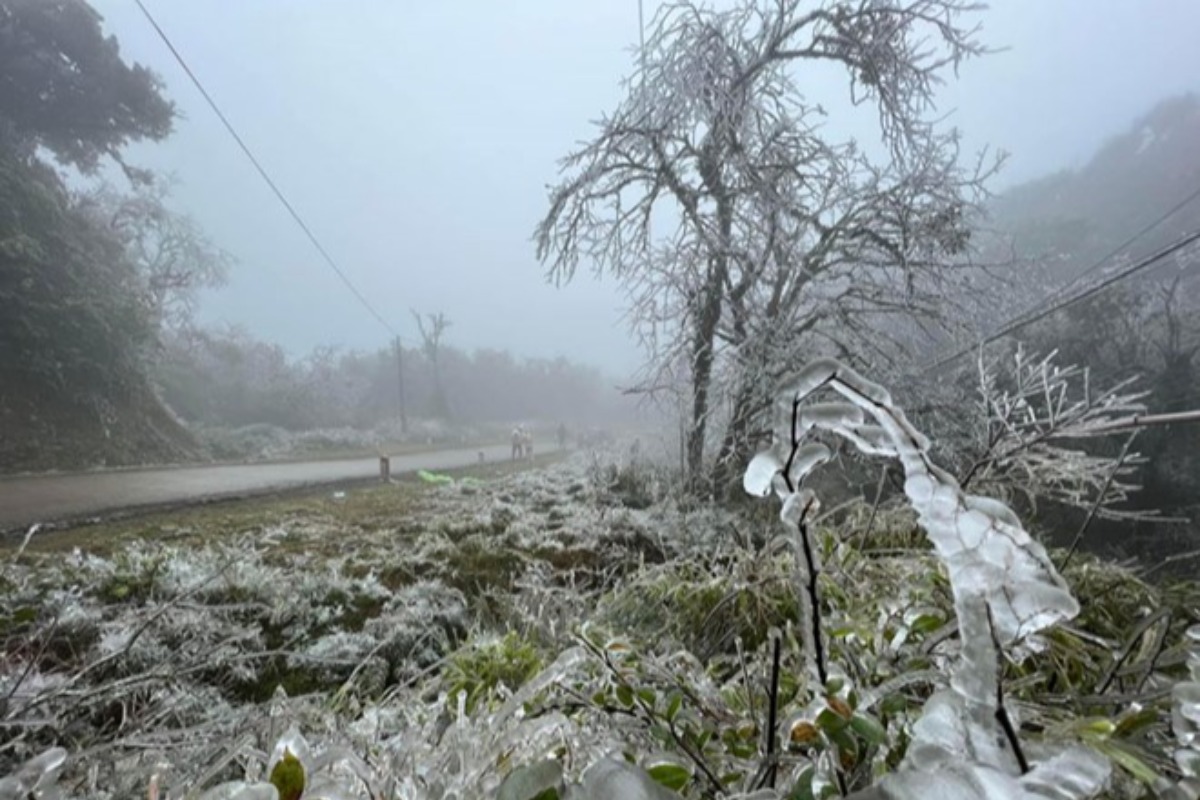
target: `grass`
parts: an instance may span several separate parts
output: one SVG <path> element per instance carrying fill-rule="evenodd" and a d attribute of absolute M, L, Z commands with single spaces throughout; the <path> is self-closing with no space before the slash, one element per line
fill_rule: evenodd
<path fill-rule="evenodd" d="M 199 505 L 153 510 L 126 517 L 35 534 L 24 551 L 27 556 L 72 552 L 75 548 L 106 557 L 134 543 L 163 542 L 181 546 L 209 543 L 233 536 L 261 534 L 279 527 L 293 527 L 298 523 L 341 531 L 404 530 L 404 521 L 420 508 L 423 498 L 433 487 L 411 474 L 394 475 L 393 484 L 341 489 L 334 485 L 307 488 L 251 498 L 214 501 Z M 554 452 L 525 462 L 491 462 L 443 471 L 458 479 L 492 480 L 534 468 L 543 468 L 565 457 Z M 9 557 L 21 547 L 21 537 L 0 538 L 0 557 Z M 298 542 L 281 541 L 276 547 L 283 552 L 300 546 L 310 550 L 315 544 L 307 538 Z M 329 550 L 336 552 L 346 543 L 343 538 L 330 535 Z"/>

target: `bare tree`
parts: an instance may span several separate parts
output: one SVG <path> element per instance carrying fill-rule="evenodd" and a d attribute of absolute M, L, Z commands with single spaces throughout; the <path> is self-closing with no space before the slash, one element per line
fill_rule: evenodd
<path fill-rule="evenodd" d="M 734 393 L 732 418 L 744 429 L 766 364 L 788 368 L 778 348 L 797 346 L 797 332 L 830 339 L 839 351 L 849 344 L 839 325 L 863 332 L 872 313 L 938 312 L 930 299 L 937 274 L 966 246 L 964 211 L 983 174 L 959 169 L 955 133 L 939 133 L 927 118 L 941 74 L 984 50 L 958 18 L 981 7 L 961 0 L 833 0 L 817 4 L 795 0 L 754 0 L 732 10 L 715 11 L 686 0 L 664 5 L 653 23 L 641 66 L 622 105 L 600 122 L 598 135 L 563 161 L 564 180 L 550 191 L 550 210 L 535 231 L 539 255 L 556 283 L 572 279 L 581 261 L 622 281 L 629 292 L 631 321 L 647 349 L 646 390 L 660 389 L 683 377 L 688 391 L 687 466 L 694 479 L 702 474 L 708 424 L 729 388 Z M 818 125 L 825 111 L 805 98 L 793 80 L 797 68 L 834 63 L 848 72 L 851 100 L 876 105 L 886 157 L 880 167 L 855 142 L 832 143 Z M 724 360 L 739 364 L 723 387 L 716 382 Z M 734 431 L 728 448 L 739 447 L 744 431 Z"/>
<path fill-rule="evenodd" d="M 439 417 L 449 417 L 449 405 L 442 378 L 440 358 L 442 341 L 445 332 L 453 323 L 441 312 L 425 314 L 424 319 L 421 314 L 415 310 L 411 310 L 422 340 L 422 352 L 429 364 L 433 375 L 434 394 L 433 399 L 433 413 Z"/>
<path fill-rule="evenodd" d="M 212 242 L 191 217 L 173 210 L 167 205 L 171 182 L 160 178 L 135 184 L 133 194 L 121 195 L 108 186 L 103 186 L 84 198 L 86 204 L 118 237 L 143 279 L 147 302 L 160 325 L 169 328 L 181 328 L 190 321 L 200 289 L 223 285 L 234 258 Z"/>

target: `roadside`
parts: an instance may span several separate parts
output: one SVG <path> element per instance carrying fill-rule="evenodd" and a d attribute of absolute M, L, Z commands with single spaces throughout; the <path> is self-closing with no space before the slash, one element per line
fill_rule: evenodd
<path fill-rule="evenodd" d="M 365 484 L 379 480 L 379 457 L 264 464 L 213 465 L 0 478 L 0 533 L 24 533 L 30 526 L 67 527 L 119 515 L 226 500 L 238 500 L 259 495 L 337 485 Z M 496 445 L 482 448 L 462 448 L 403 454 L 390 459 L 393 477 L 422 470 L 444 470 L 509 461 L 509 447 Z M 555 452 L 554 448 L 544 443 L 540 451 L 546 455 Z"/>

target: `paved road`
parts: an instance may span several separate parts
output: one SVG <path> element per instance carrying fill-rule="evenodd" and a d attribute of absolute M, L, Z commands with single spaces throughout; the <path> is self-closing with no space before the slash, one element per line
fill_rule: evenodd
<path fill-rule="evenodd" d="M 221 465 L 0 478 L 0 532 L 24 528 L 38 522 L 46 523 L 88 517 L 138 508 L 266 493 L 312 485 L 366 479 L 379 476 L 378 457 L 292 463 Z M 392 456 L 390 465 L 393 475 L 422 469 L 439 470 L 475 464 L 482 449 L 488 462 L 503 461 L 511 457 L 508 445 Z M 554 449 L 543 446 L 538 451 L 544 453 Z"/>

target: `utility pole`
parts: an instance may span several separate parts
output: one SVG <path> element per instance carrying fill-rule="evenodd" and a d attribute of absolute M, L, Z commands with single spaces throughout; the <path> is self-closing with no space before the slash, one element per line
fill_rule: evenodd
<path fill-rule="evenodd" d="M 399 337 L 397 337 L 398 347 L 397 351 L 399 396 L 401 421 L 401 433 L 408 434 L 408 423 L 406 411 L 406 394 L 403 375 L 404 374 L 403 353 L 403 349 L 399 342 Z"/>

